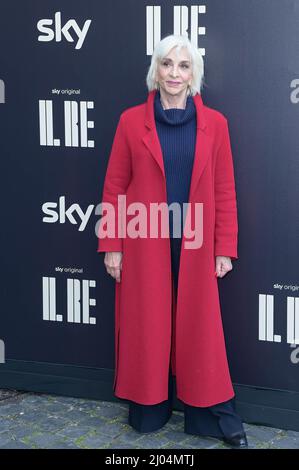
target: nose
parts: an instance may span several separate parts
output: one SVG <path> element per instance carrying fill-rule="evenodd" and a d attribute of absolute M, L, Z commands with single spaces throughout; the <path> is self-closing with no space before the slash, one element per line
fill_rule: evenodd
<path fill-rule="evenodd" d="M 171 70 L 171 71 L 170 75 L 174 78 L 178 76 L 178 66 L 176 65 L 174 65 Z"/>

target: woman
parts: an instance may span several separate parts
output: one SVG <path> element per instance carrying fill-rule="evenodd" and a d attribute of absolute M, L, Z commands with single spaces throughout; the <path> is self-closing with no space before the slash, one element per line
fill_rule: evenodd
<path fill-rule="evenodd" d="M 115 368 L 114 395 L 129 401 L 129 425 L 141 432 L 156 431 L 166 424 L 172 413 L 172 377 L 176 376 L 177 397 L 184 403 L 185 433 L 216 437 L 233 447 L 239 448 L 248 447 L 242 421 L 235 410 L 234 393 L 227 362 L 218 291 L 217 277 L 221 278 L 232 269 L 231 259 L 237 259 L 237 209 L 233 165 L 227 120 L 221 113 L 204 105 L 200 93 L 202 87 L 204 67 L 202 56 L 185 36 L 170 35 L 164 38 L 155 48 L 147 77 L 148 97 L 146 102 L 126 109 L 120 116 L 108 164 L 103 190 L 102 205 L 104 212 L 100 222 L 98 252 L 105 252 L 104 262 L 108 273 L 115 279 Z M 157 205 L 161 205 L 160 220 L 152 216 Z M 187 208 L 185 212 L 169 209 L 172 202 L 181 209 Z M 165 237 L 165 204 L 168 231 Z"/>

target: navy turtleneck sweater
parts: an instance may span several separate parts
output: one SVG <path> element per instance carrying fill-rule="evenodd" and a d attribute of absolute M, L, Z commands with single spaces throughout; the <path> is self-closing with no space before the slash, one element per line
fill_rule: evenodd
<path fill-rule="evenodd" d="M 187 96 L 186 109 L 181 109 L 173 108 L 164 110 L 161 103 L 159 90 L 156 91 L 154 103 L 154 112 L 157 131 L 159 138 L 162 151 L 165 171 L 167 192 L 167 203 L 178 202 L 181 207 L 181 226 L 180 238 L 182 237 L 184 220 L 183 219 L 183 202 L 187 203 L 189 198 L 189 192 L 194 158 L 196 137 L 196 108 L 192 96 Z M 174 234 L 172 210 L 169 210 L 169 223 L 170 237 L 172 238 Z"/>

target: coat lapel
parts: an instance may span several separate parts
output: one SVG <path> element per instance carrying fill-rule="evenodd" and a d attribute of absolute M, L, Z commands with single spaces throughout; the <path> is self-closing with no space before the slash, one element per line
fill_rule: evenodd
<path fill-rule="evenodd" d="M 194 160 L 190 186 L 189 201 L 191 201 L 198 182 L 206 164 L 211 151 L 212 139 L 208 132 L 208 128 L 206 120 L 204 107 L 201 95 L 197 94 L 193 97 L 196 108 L 197 116 L 197 130 L 196 139 Z M 149 150 L 152 156 L 156 161 L 159 166 L 165 180 L 166 181 L 163 157 L 162 151 L 156 127 L 154 115 L 154 98 L 157 90 L 152 90 L 148 95 L 145 111 L 145 125 L 148 129 L 142 140 Z"/>

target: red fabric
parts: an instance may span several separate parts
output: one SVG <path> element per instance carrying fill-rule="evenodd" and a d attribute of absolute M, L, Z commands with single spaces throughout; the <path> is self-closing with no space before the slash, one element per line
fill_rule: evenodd
<path fill-rule="evenodd" d="M 115 369 L 114 392 L 117 397 L 131 400 L 143 404 L 156 404 L 168 398 L 168 376 L 171 347 L 171 329 L 173 329 L 172 368 L 176 375 L 177 397 L 189 405 L 206 407 L 231 399 L 234 395 L 227 359 L 219 299 L 217 279 L 215 275 L 215 256 L 219 255 L 237 258 L 237 242 L 238 224 L 233 163 L 227 119 L 219 112 L 204 105 L 199 93 L 193 97 L 197 112 L 197 139 L 189 199 L 190 203 L 203 202 L 203 245 L 196 249 L 186 249 L 183 238 L 181 251 L 177 306 L 173 298 L 170 245 L 169 238 L 98 238 L 98 252 L 123 251 L 121 282 L 115 282 Z M 148 209 L 151 202 L 167 202 L 163 157 L 154 121 L 154 91 L 150 92 L 145 103 L 126 109 L 120 116 L 107 168 L 102 197 L 102 202 L 111 202 L 117 210 L 117 194 L 126 194 L 127 206 L 135 201 L 143 203 Z M 128 223 L 134 216 L 127 215 L 124 222 Z"/>

